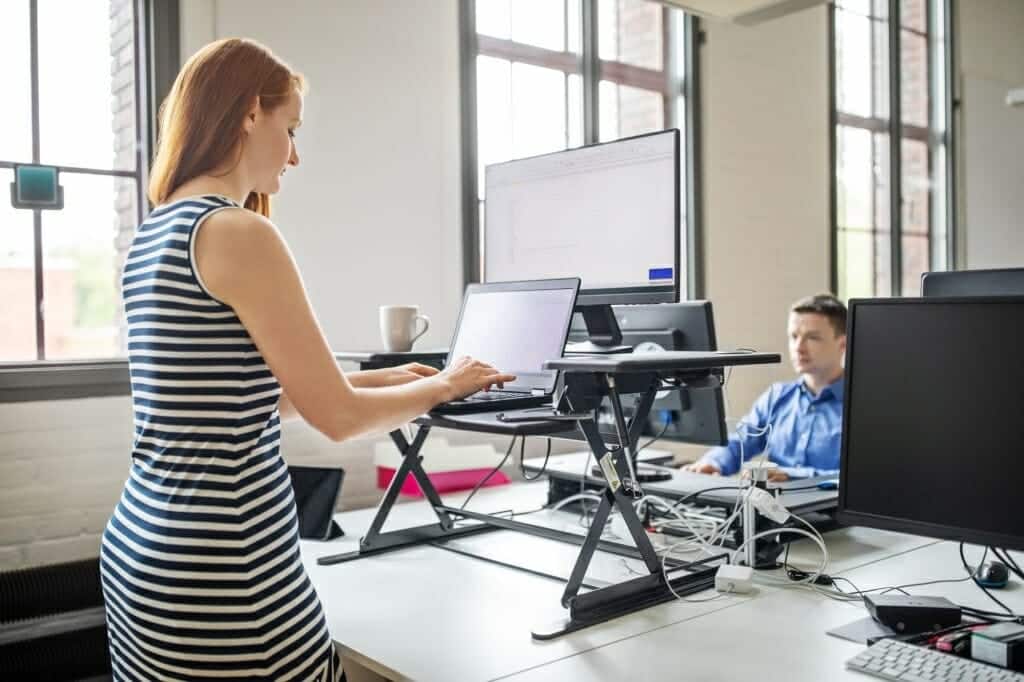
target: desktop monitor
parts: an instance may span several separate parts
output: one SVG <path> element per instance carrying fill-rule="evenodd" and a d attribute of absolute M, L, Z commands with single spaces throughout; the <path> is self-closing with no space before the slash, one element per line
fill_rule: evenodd
<path fill-rule="evenodd" d="M 1024 337 L 1024 297 L 851 300 L 849 307 L 844 416 L 838 508 L 840 522 L 1024 551 L 1024 517 L 1017 503 L 1024 480 L 1024 459 L 1018 451 L 1021 440 L 1020 416 L 1024 408 L 1024 364 L 1020 357 L 1020 339 Z"/>
<path fill-rule="evenodd" d="M 676 302 L 680 297 L 680 131 L 671 130 L 490 165 L 485 170 L 485 215 L 483 235 L 483 280 L 488 282 L 580 276 L 582 282 L 577 305 L 585 320 L 593 348 L 576 348 L 593 352 L 623 350 L 620 331 L 610 305 Z"/>
<path fill-rule="evenodd" d="M 930 272 L 922 274 L 921 296 L 928 297 L 943 296 L 948 297 L 971 296 L 1013 296 L 1024 295 L 1024 268 L 1011 269 L 968 270 L 941 272 Z"/>
<path fill-rule="evenodd" d="M 613 310 L 622 330 L 623 340 L 640 351 L 713 351 L 717 349 L 711 301 L 689 301 L 672 304 L 615 306 Z M 723 445 L 727 440 L 723 392 L 720 386 L 712 385 L 659 392 L 644 428 L 642 442 L 654 438 L 704 445 Z M 617 434 L 610 406 L 606 401 L 598 411 L 598 428 L 608 442 L 617 442 Z M 663 470 L 649 470 L 638 463 L 634 463 L 639 478 L 645 483 L 670 478 Z M 585 338 L 586 330 L 579 319 L 574 319 L 569 339 Z M 627 404 L 626 411 L 627 420 L 632 414 Z M 572 438 L 582 439 L 577 433 Z"/>

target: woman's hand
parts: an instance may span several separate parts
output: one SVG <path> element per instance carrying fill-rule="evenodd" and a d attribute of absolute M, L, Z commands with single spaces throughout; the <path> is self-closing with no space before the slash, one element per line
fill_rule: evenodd
<path fill-rule="evenodd" d="M 418 363 L 408 363 L 400 366 L 353 372 L 346 374 L 353 386 L 361 388 L 375 388 L 404 385 L 420 379 L 437 375 L 440 371 L 435 368 Z"/>
<path fill-rule="evenodd" d="M 506 382 L 511 382 L 517 379 L 515 375 L 504 373 L 487 364 L 469 357 L 461 357 L 440 373 L 438 377 L 446 388 L 445 401 L 460 399 L 482 390 L 488 390 L 493 386 L 503 387 Z"/>

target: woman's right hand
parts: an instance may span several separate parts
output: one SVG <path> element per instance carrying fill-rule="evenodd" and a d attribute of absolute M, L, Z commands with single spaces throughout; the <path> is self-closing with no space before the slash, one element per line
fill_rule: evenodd
<path fill-rule="evenodd" d="M 445 387 L 445 402 L 460 399 L 482 390 L 488 390 L 495 385 L 502 388 L 506 382 L 511 382 L 517 379 L 515 375 L 502 372 L 492 366 L 469 357 L 461 357 L 444 369 L 437 377 Z"/>

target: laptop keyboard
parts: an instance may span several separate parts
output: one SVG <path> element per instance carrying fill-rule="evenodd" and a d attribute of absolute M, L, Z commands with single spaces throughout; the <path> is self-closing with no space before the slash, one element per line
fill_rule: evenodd
<path fill-rule="evenodd" d="M 482 391 L 464 398 L 462 402 L 483 402 L 497 400 L 502 400 L 529 397 L 533 394 L 524 392 L 484 392 Z"/>

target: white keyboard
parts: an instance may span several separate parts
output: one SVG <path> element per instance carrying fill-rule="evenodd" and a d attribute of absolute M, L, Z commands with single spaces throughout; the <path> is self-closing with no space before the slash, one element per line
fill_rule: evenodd
<path fill-rule="evenodd" d="M 918 646 L 892 640 L 880 640 L 860 654 L 846 662 L 847 668 L 883 679 L 916 682 L 938 682 L 968 680 L 980 682 L 1024 682 L 1023 674 Z"/>

